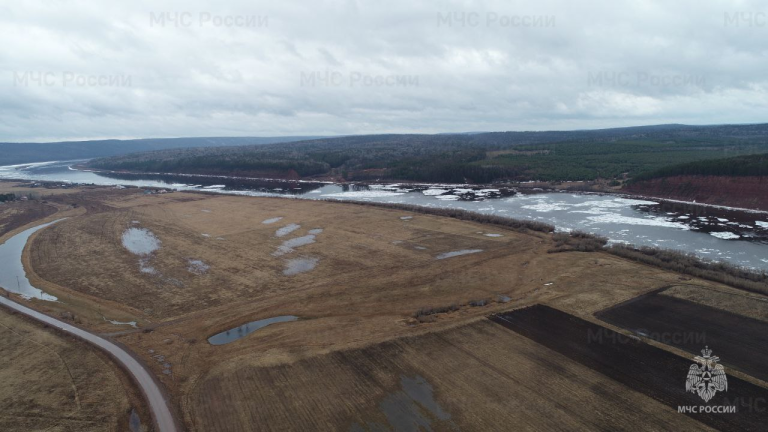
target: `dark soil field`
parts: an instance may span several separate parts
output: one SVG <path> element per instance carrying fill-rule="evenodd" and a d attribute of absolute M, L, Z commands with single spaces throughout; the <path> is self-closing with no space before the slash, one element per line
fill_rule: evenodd
<path fill-rule="evenodd" d="M 602 320 L 634 332 L 640 330 L 645 333 L 662 336 L 661 342 L 671 345 L 697 355 L 706 344 L 719 356 L 726 367 L 730 366 L 764 381 L 768 381 L 768 323 L 763 321 L 681 299 L 658 294 L 652 294 L 634 299 L 600 312 L 595 315 Z"/>
<path fill-rule="evenodd" d="M 542 305 L 537 305 L 513 312 L 494 315 L 492 320 L 577 362 L 656 400 L 669 407 L 677 410 L 677 406 L 700 406 L 706 404 L 696 395 L 685 391 L 686 376 L 692 361 L 626 336 L 558 310 Z M 765 431 L 768 423 L 768 413 L 765 408 L 765 402 L 768 398 L 767 390 L 728 374 L 728 392 L 719 392 L 705 405 L 736 405 L 736 413 L 721 413 L 685 414 L 707 425 L 723 431 Z M 763 401 L 749 408 L 733 401 Z M 760 347 L 751 347 L 755 355 Z"/>

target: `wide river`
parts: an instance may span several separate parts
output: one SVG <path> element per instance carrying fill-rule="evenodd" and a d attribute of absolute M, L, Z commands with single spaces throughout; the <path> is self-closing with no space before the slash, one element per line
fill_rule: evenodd
<path fill-rule="evenodd" d="M 457 208 L 515 218 L 537 220 L 551 224 L 564 231 L 581 230 L 605 236 L 613 243 L 618 242 L 680 250 L 711 260 L 721 260 L 756 269 L 768 270 L 768 213 L 743 211 L 684 203 L 655 200 L 641 200 L 612 195 L 561 193 L 516 194 L 513 190 L 483 189 L 452 185 L 429 186 L 383 185 L 345 185 L 310 182 L 296 182 L 203 176 L 108 174 L 77 170 L 71 167 L 76 161 L 27 164 L 0 167 L 0 178 L 7 178 L 85 184 L 172 188 L 178 190 L 203 190 L 212 192 L 253 196 L 286 196 L 308 199 L 341 199 L 410 204 L 423 206 Z"/>

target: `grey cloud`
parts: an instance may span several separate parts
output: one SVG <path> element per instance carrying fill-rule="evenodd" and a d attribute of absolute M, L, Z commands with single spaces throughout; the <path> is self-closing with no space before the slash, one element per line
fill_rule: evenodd
<path fill-rule="evenodd" d="M 678 122 L 695 124 L 763 122 L 768 107 L 765 40 L 768 27 L 725 21 L 734 12 L 765 13 L 768 9 L 759 2 L 567 1 L 442 1 L 424 2 L 402 1 L 235 1 L 225 4 L 198 0 L 165 2 L 103 2 L 31 0 L 2 6 L 0 47 L 0 141 L 21 141 L 121 137 L 332 134 L 588 128 Z M 202 15 L 221 18 L 265 17 L 264 25 L 230 26 L 199 22 Z M 504 19 L 552 20 L 553 26 L 504 25 Z M 191 18 L 182 25 L 156 22 L 166 12 Z M 28 71 L 49 78 L 43 85 L 22 78 Z M 85 83 L 65 82 L 67 72 Z"/>

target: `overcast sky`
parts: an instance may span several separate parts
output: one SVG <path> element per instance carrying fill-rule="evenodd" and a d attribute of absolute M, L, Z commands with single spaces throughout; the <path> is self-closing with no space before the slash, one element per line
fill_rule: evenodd
<path fill-rule="evenodd" d="M 255 136 L 575 129 L 670 123 L 707 124 L 765 122 L 768 111 L 768 4 L 758 1 L 464 1 L 195 1 L 110 1 L 2 1 L 0 11 L 0 141 L 28 141 L 115 138 L 202 136 Z"/>

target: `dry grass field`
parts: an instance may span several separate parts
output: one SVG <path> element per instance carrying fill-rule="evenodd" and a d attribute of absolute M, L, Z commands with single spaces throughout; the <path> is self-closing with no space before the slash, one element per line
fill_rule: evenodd
<path fill-rule="evenodd" d="M 474 430 L 481 431 L 504 430 L 528 431 L 561 430 L 710 430 L 705 426 L 592 370 L 488 320 L 483 320 L 462 327 L 389 342 L 362 349 L 338 352 L 272 367 L 244 366 L 233 371 L 225 367 L 214 367 L 208 379 L 198 385 L 189 397 L 193 409 L 192 422 L 194 430 L 243 431 L 260 424 L 260 430 L 391 430 L 421 430 Z"/>
<path fill-rule="evenodd" d="M 628 261 L 602 252 L 546 253 L 554 246 L 551 235 L 398 210 L 341 203 L 274 198 L 255 198 L 193 193 L 145 194 L 140 190 L 94 189 L 49 199 L 52 204 L 69 210 L 71 217 L 32 236 L 23 259 L 32 283 L 62 300 L 60 304 L 31 302 L 35 308 L 54 314 L 70 311 L 81 325 L 116 338 L 139 355 L 167 387 L 190 430 L 252 430 L 255 424 L 267 429 L 374 430 L 398 417 L 411 418 L 436 430 L 482 430 L 516 423 L 518 430 L 541 430 L 560 423 L 571 429 L 613 429 L 653 411 L 659 430 L 665 422 L 685 426 L 688 420 L 642 395 L 633 393 L 547 349 L 510 334 L 501 337 L 485 318 L 490 314 L 542 303 L 594 321 L 593 313 L 648 292 L 681 283 L 705 289 L 728 290 L 724 286 Z M 268 326 L 230 344 L 213 346 L 206 341 L 210 336 L 252 321 L 283 315 L 296 315 L 300 320 Z M 134 254 L 124 245 L 123 236 L 138 250 L 154 242 L 158 249 Z M 608 414 L 595 414 L 603 403 L 613 407 Z M 139 329 L 106 321 L 137 322 Z M 445 312 L 414 316 L 424 308 Z M 458 250 L 476 252 L 438 259 Z M 433 397 L 414 405 L 407 398 Z M 386 417 L 391 407 L 403 415 Z M 584 405 L 592 412 L 578 414 Z"/>
<path fill-rule="evenodd" d="M 60 335 L 10 312 L 4 308 L 0 308 L 0 380 L 0 430 L 9 432 L 18 431 L 129 431 L 129 420 L 132 407 L 141 406 L 144 402 L 131 392 L 132 387 L 122 371 L 116 368 L 109 359 L 80 342 Z M 149 417 L 140 408 L 136 415 L 144 418 L 143 425 L 149 425 Z"/>

